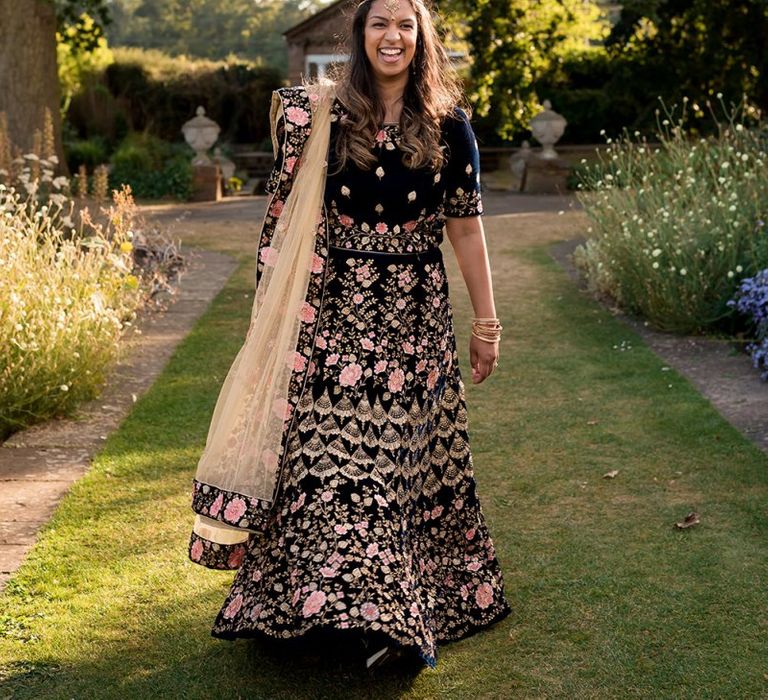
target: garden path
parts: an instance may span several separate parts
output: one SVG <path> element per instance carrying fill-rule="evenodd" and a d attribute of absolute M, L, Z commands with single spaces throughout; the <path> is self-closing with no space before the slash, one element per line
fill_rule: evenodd
<path fill-rule="evenodd" d="M 86 472 L 92 457 L 100 448 L 109 433 L 113 431 L 130 411 L 133 404 L 152 384 L 165 366 L 175 348 L 188 332 L 229 278 L 237 264 L 232 257 L 206 250 L 184 251 L 188 266 L 181 277 L 178 291 L 164 312 L 146 314 L 137 326 L 138 332 L 129 339 L 124 358 L 111 375 L 100 397 L 83 405 L 77 417 L 46 422 L 15 434 L 0 446 L 0 589 L 19 566 L 36 539 L 38 531 L 46 523 L 70 486 Z"/>

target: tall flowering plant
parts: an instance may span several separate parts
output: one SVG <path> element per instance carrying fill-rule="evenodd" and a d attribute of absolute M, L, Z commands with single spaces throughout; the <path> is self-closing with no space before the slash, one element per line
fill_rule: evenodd
<path fill-rule="evenodd" d="M 761 379 L 768 381 L 768 269 L 763 269 L 752 277 L 742 280 L 735 296 L 728 304 L 742 314 L 748 317 L 756 332 L 755 341 L 749 344 L 746 349 L 751 355 L 754 367 L 761 370 Z"/>
<path fill-rule="evenodd" d="M 768 266 L 768 246 L 764 245 L 764 233 L 756 223 L 764 220 L 768 191 L 768 132 L 759 115 L 747 105 L 727 113 L 714 136 L 699 138 L 686 129 L 685 109 L 675 117 L 671 111 L 659 116 L 658 144 L 653 145 L 627 134 L 617 143 L 608 138 L 608 148 L 601 153 L 601 163 L 585 172 L 579 197 L 590 220 L 587 243 L 576 250 L 573 258 L 593 290 L 611 298 L 627 311 L 644 317 L 659 329 L 680 332 L 701 332 L 717 328 L 734 313 L 727 303 L 732 297 L 739 279 Z"/>

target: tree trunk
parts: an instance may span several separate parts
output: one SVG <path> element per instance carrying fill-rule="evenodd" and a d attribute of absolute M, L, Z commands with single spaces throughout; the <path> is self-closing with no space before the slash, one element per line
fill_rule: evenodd
<path fill-rule="evenodd" d="M 59 172 L 66 172 L 61 136 L 60 89 L 58 76 L 56 38 L 57 22 L 54 4 L 48 0 L 0 0 L 0 111 L 6 114 L 9 138 L 14 147 L 27 154 L 32 149 L 35 129 L 43 132 L 46 107 L 50 112 L 53 124 L 55 154 L 59 157 Z"/>

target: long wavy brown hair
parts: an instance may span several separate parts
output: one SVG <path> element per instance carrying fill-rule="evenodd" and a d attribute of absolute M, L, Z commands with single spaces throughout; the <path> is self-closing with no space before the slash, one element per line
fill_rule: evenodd
<path fill-rule="evenodd" d="M 403 153 L 403 163 L 410 168 L 429 167 L 436 171 L 442 166 L 444 159 L 441 143 L 441 122 L 446 117 L 453 117 L 455 107 L 460 106 L 469 111 L 459 80 L 436 30 L 430 7 L 422 0 L 409 0 L 417 18 L 417 43 L 414 57 L 409 70 L 409 78 L 403 97 L 403 107 L 400 119 L 401 135 L 400 146 Z M 336 154 L 341 170 L 350 158 L 360 169 L 369 170 L 377 160 L 371 149 L 385 116 L 385 107 L 378 94 L 372 69 L 365 51 L 365 25 L 374 0 L 364 0 L 358 6 L 352 18 L 349 39 L 350 58 L 336 76 L 338 98 L 348 115 L 340 124 L 339 137 L 336 142 Z"/>

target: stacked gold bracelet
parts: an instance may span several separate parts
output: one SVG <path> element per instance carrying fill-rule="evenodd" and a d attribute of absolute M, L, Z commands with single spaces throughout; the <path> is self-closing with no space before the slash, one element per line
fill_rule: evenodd
<path fill-rule="evenodd" d="M 498 318 L 494 318 L 474 317 L 472 323 L 472 335 L 483 341 L 492 343 L 500 341 L 501 333 L 503 328 Z"/>

